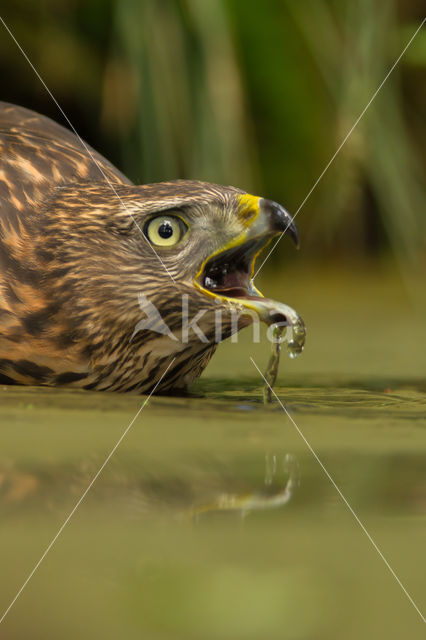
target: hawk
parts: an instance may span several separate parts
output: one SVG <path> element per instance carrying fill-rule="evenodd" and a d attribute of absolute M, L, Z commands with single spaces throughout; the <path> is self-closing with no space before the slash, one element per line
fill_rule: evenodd
<path fill-rule="evenodd" d="M 48 118 L 18 106 L 0 102 L 0 382 L 4 384 L 63 386 L 122 392 L 182 392 L 200 375 L 220 341 L 251 322 L 256 315 L 269 324 L 279 321 L 298 329 L 303 344 L 303 323 L 290 307 L 264 298 L 251 282 L 255 257 L 273 237 L 285 231 L 298 243 L 298 231 L 290 215 L 277 203 L 248 194 L 241 189 L 196 181 L 182 180 L 136 186 L 103 157 L 68 130 Z"/>

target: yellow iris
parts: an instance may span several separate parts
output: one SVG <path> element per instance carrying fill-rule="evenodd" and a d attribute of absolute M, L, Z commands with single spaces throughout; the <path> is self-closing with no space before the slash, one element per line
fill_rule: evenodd
<path fill-rule="evenodd" d="M 178 243 L 186 232 L 187 227 L 181 219 L 173 216 L 159 216 L 150 220 L 145 227 L 145 233 L 149 241 L 156 246 L 164 246 L 162 247 L 172 246 Z"/>

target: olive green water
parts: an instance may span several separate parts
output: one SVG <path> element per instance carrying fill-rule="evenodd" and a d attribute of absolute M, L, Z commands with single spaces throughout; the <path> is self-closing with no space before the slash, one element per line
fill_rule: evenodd
<path fill-rule="evenodd" d="M 277 403 L 264 407 L 260 377 L 249 360 L 250 354 L 263 371 L 269 356 L 269 344 L 252 345 L 249 330 L 238 344 L 224 344 L 195 389 L 200 398 L 152 398 L 146 406 L 0 627 L 0 638 L 17 639 L 95 638 L 156 639 L 328 640 L 424 638 L 425 625 L 295 427 Z M 420 609 L 425 615 L 426 463 L 425 303 L 422 283 L 403 284 L 396 273 L 378 269 L 364 274 L 307 273 L 265 290 L 295 307 L 305 319 L 309 331 L 305 353 L 294 362 L 283 353 L 276 393 Z M 3 386 L 0 390 L 0 614 L 4 611 L 140 407 L 141 397 Z"/>

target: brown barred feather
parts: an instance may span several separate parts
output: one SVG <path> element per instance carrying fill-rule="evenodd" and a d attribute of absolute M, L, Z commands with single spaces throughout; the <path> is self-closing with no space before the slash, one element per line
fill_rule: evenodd
<path fill-rule="evenodd" d="M 51 120 L 20 107 L 0 102 L 0 383 L 61 385 L 99 390 L 149 392 L 162 376 L 172 357 L 176 358 L 158 391 L 183 389 L 202 372 L 214 350 L 212 315 L 216 305 L 193 285 L 193 280 L 204 259 L 240 231 L 233 215 L 240 190 L 193 181 L 180 181 L 140 186 L 135 186 L 95 150 L 87 151 L 75 135 Z M 158 307 L 171 330 L 179 332 L 181 322 L 180 301 L 183 293 L 188 294 L 192 313 L 204 308 L 209 310 L 203 326 L 210 340 L 207 344 L 195 339 L 187 345 L 150 331 L 142 331 L 133 336 L 134 329 L 143 316 L 137 300 L 142 292 Z M 148 216 L 172 208 L 184 210 L 197 229 L 179 251 L 164 253 L 161 262 L 140 232 Z"/>

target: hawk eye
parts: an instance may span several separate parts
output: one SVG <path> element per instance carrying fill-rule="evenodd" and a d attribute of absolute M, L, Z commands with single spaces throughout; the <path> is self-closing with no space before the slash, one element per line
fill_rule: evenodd
<path fill-rule="evenodd" d="M 154 218 L 147 222 L 144 232 L 149 241 L 154 245 L 159 246 L 172 246 L 178 243 L 186 232 L 187 228 L 186 224 L 179 218 L 171 215 L 163 215 Z"/>

